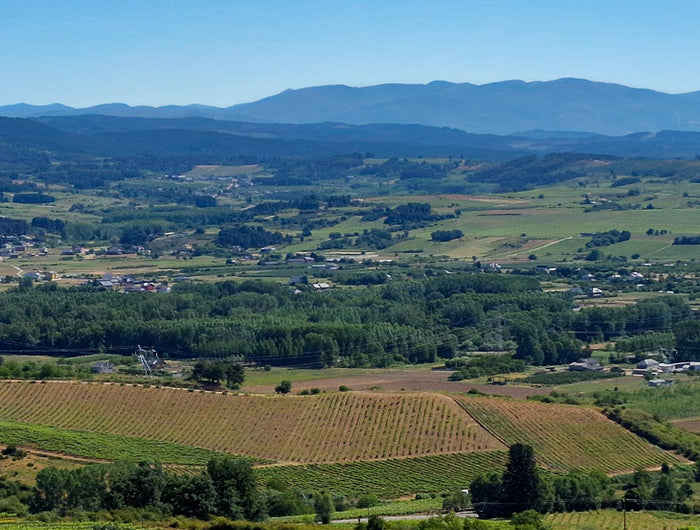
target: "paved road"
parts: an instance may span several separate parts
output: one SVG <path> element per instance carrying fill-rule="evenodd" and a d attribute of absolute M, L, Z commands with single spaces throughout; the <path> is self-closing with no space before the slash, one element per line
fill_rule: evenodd
<path fill-rule="evenodd" d="M 412 520 L 424 520 L 433 517 L 438 514 L 410 514 L 408 515 L 386 516 L 379 516 L 384 520 L 389 521 Z M 363 517 L 358 519 L 340 519 L 331 521 L 334 523 L 346 523 L 367 522 L 367 517 Z M 477 518 L 477 514 L 472 511 L 466 511 L 464 512 L 457 512 L 455 515 L 462 518 Z"/>

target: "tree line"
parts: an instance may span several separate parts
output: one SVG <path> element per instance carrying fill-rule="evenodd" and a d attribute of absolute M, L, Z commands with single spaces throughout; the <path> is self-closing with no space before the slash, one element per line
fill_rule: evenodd
<path fill-rule="evenodd" d="M 360 289 L 336 289 L 320 293 L 302 284 L 291 288 L 277 283 L 261 281 L 177 284 L 169 294 L 133 293 L 126 295 L 89 286 L 60 288 L 48 283 L 35 287 L 26 282 L 14 290 L 0 293 L 0 345 L 6 349 L 40 353 L 88 351 L 132 352 L 136 344 L 151 344 L 168 357 L 235 358 L 263 364 L 321 367 L 327 366 L 380 367 L 398 363 L 423 363 L 458 357 L 475 350 L 512 352 L 514 358 L 533 365 L 568 363 L 580 359 L 585 343 L 657 332 L 667 345 L 675 336 L 676 356 L 688 361 L 697 357 L 700 325 L 685 302 L 675 297 L 661 297 L 618 308 L 586 308 L 578 312 L 572 311 L 572 300 L 567 294 L 542 292 L 535 277 L 478 273 L 439 275 L 409 280 L 397 278 Z"/>
<path fill-rule="evenodd" d="M 540 470 L 537 466 L 533 448 L 526 444 L 514 444 L 509 449 L 509 459 L 504 472 L 483 474 L 474 479 L 469 488 L 474 509 L 482 518 L 507 517 L 529 510 L 534 510 L 541 513 L 596 510 L 602 508 L 623 508 L 633 510 L 643 509 L 690 512 L 695 508 L 686 502 L 693 496 L 693 483 L 700 480 L 700 464 L 693 468 L 671 468 L 667 465 L 662 466 L 661 473 L 655 474 L 638 468 L 633 475 L 611 478 L 598 471 L 587 472 L 575 469 L 565 474 L 554 474 Z M 624 493 L 621 500 L 615 492 L 621 489 Z"/>
<path fill-rule="evenodd" d="M 23 497 L 31 513 L 51 511 L 64 515 L 80 510 L 96 512 L 130 508 L 155 510 L 163 513 L 203 519 L 218 515 L 233 519 L 262 520 L 267 517 L 267 507 L 263 496 L 258 487 L 251 463 L 245 459 L 229 457 L 211 459 L 202 473 L 192 475 L 167 473 L 160 464 L 151 462 L 132 463 L 124 462 L 91 465 L 71 470 L 50 467 L 43 469 L 37 474 L 35 486 L 31 494 Z"/>

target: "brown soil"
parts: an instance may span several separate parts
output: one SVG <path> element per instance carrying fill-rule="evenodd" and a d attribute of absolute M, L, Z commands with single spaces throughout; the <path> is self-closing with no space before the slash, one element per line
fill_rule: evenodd
<path fill-rule="evenodd" d="M 340 385 L 346 386 L 351 390 L 367 390 L 425 392 L 448 392 L 461 393 L 466 392 L 473 388 L 485 394 L 497 395 L 523 399 L 532 395 L 547 395 L 551 389 L 511 385 L 476 384 L 465 382 L 448 382 L 450 372 L 439 370 L 428 372 L 423 372 L 395 370 L 377 374 L 337 378 L 320 379 L 294 384 L 294 392 L 316 388 L 322 391 L 337 391 Z M 246 387 L 246 391 L 252 393 L 270 393 L 273 389 L 268 385 Z"/>
<path fill-rule="evenodd" d="M 675 426 L 688 431 L 698 434 L 700 434 L 700 418 L 692 418 L 690 419 L 674 420 L 670 422 Z"/>

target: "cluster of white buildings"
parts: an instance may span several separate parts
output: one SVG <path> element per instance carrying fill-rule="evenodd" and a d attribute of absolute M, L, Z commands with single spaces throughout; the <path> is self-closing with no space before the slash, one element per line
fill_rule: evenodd
<path fill-rule="evenodd" d="M 664 373 L 683 373 L 691 371 L 700 371 L 700 362 L 688 361 L 683 361 L 672 363 L 666 363 L 649 358 L 643 360 L 638 363 L 633 371 L 633 375 L 644 375 Z"/>

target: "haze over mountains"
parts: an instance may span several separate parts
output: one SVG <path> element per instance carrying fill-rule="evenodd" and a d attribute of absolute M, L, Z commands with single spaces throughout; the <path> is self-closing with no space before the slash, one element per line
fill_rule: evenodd
<path fill-rule="evenodd" d="M 576 79 L 562 79 L 557 81 L 529 83 L 511 81 L 481 86 L 435 82 L 425 85 L 384 85 L 362 88 L 330 86 L 291 90 L 256 102 L 223 109 L 199 105 L 154 107 L 107 104 L 78 110 L 59 104 L 36 106 L 22 104 L 0 107 L 0 132 L 0 156 L 26 157 L 25 150 L 82 153 L 99 156 L 147 156 L 153 154 L 169 156 L 203 157 L 213 160 L 238 156 L 269 157 L 321 157 L 351 153 L 372 153 L 380 157 L 411 156 L 462 157 L 478 159 L 507 159 L 531 153 L 574 152 L 649 158 L 697 158 L 700 153 L 700 92 L 676 95 Z"/>
<path fill-rule="evenodd" d="M 152 107 L 144 106 L 131 107 L 120 103 L 77 109 L 58 104 L 39 106 L 20 104 L 0 107 L 0 116 L 16 117 L 60 116 L 82 114 L 97 114 L 125 117 L 158 118 L 177 118 L 196 117 L 245 122 L 302 124 L 328 122 L 355 124 L 383 123 L 424 125 L 454 128 L 473 133 L 483 133 L 504 135 L 534 130 L 563 131 L 580 131 L 617 136 L 643 131 L 700 131 L 700 91 L 683 94 L 670 94 L 613 84 L 567 78 L 546 82 L 507 81 L 483 85 L 459 84 L 437 81 L 425 85 L 389 84 L 358 88 L 339 85 L 312 87 L 287 91 L 255 102 L 220 108 L 200 105 Z"/>

